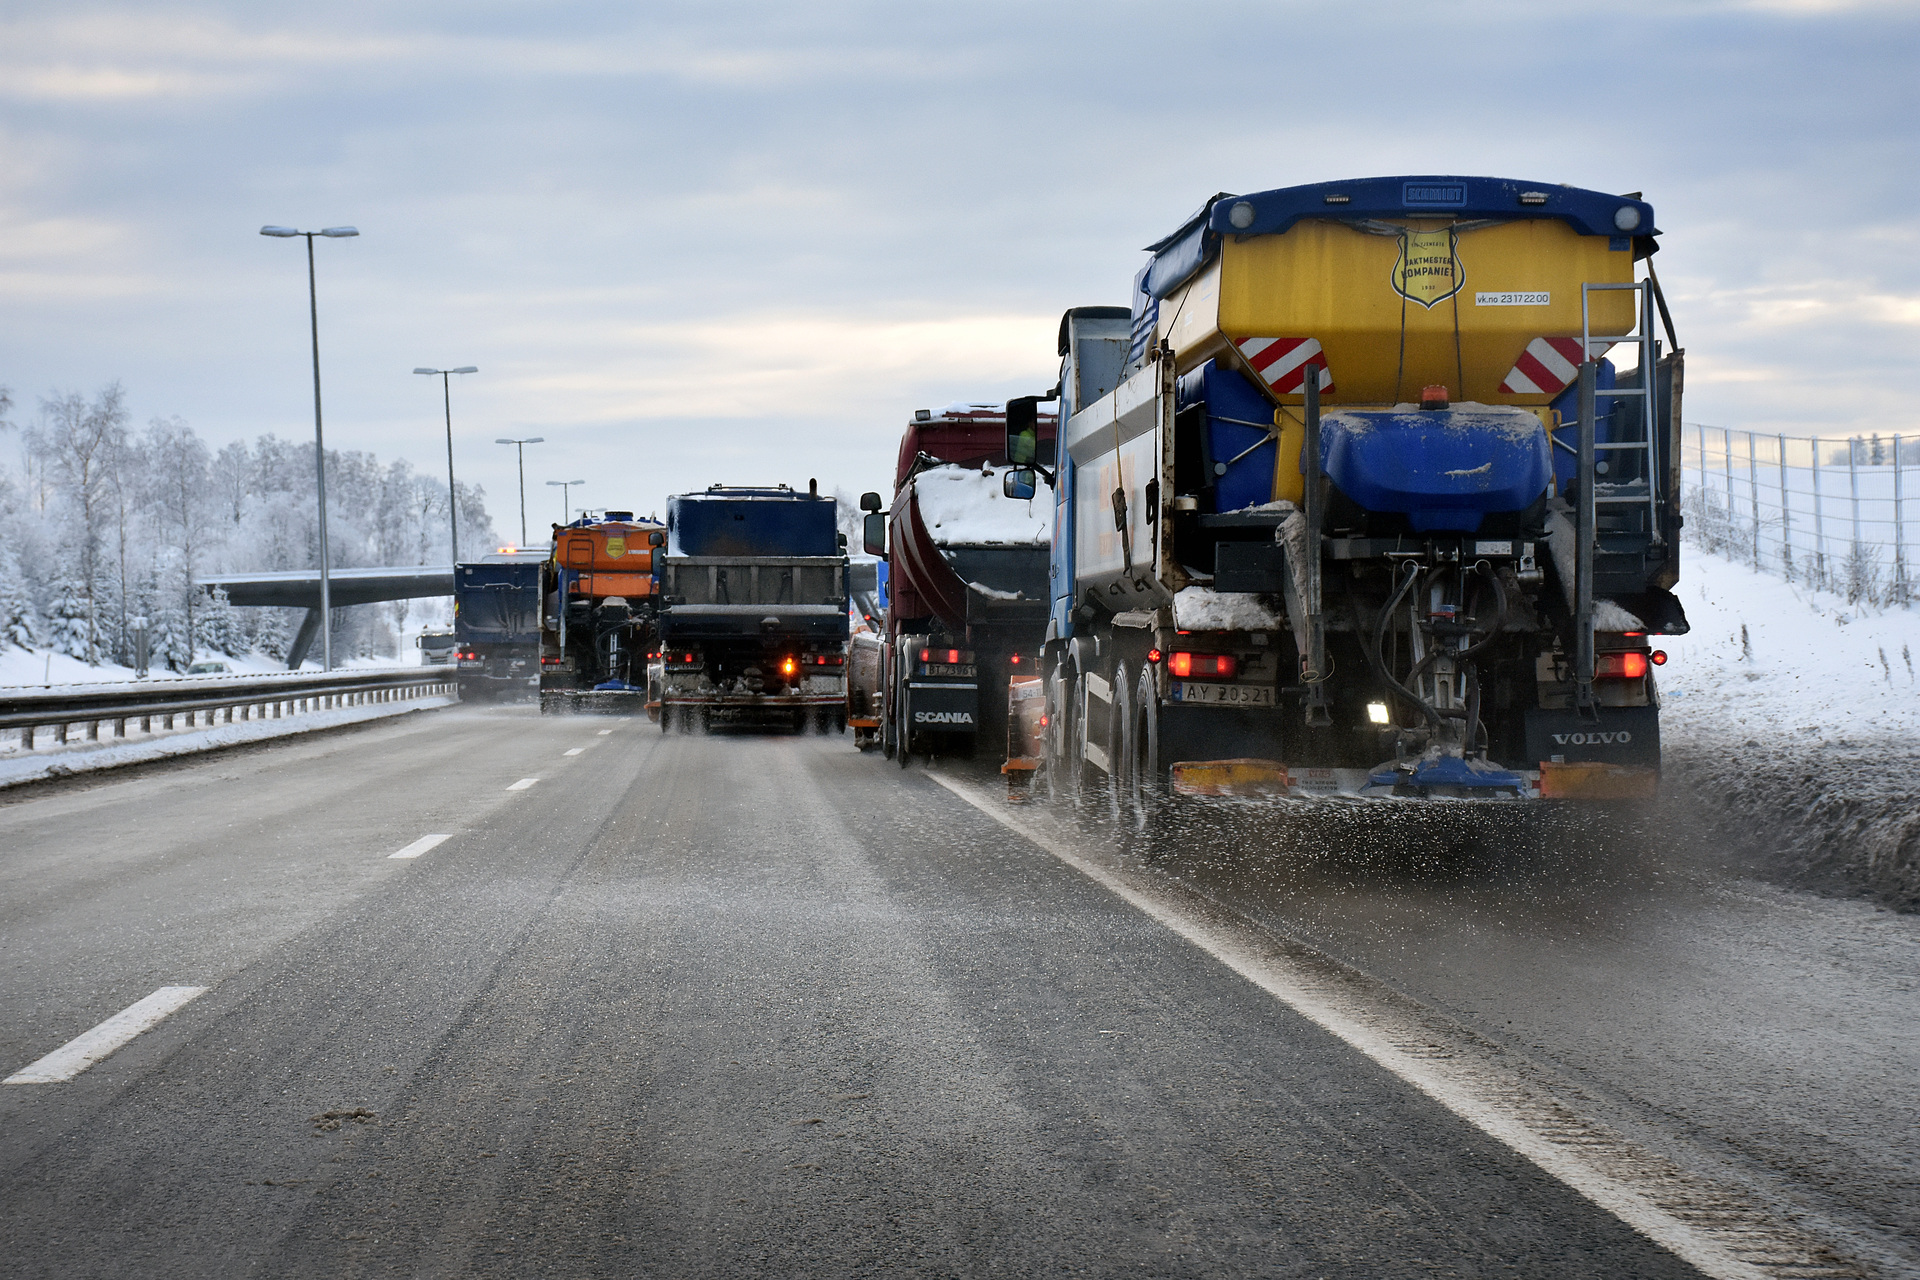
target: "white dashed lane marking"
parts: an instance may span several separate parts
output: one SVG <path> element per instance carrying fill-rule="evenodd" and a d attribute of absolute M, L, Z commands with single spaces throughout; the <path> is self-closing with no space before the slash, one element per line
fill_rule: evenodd
<path fill-rule="evenodd" d="M 54 1083 L 70 1080 L 158 1023 L 208 989 L 200 986 L 166 986 L 130 1006 L 6 1079 L 3 1083 L 8 1085 Z"/>
<path fill-rule="evenodd" d="M 529 789 L 537 783 L 540 779 L 536 778 L 523 778 L 505 788 L 510 791 L 517 791 Z"/>
<path fill-rule="evenodd" d="M 425 835 L 401 849 L 388 855 L 388 859 L 409 859 L 416 858 L 452 837 L 450 833 Z"/>
<path fill-rule="evenodd" d="M 586 748 L 580 747 L 566 750 L 563 754 L 569 757 L 576 756 L 583 753 Z"/>

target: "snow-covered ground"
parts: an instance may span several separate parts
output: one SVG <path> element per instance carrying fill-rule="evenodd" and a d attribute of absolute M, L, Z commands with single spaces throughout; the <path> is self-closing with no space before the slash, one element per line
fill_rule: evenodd
<path fill-rule="evenodd" d="M 65 654 L 45 649 L 8 648 L 0 649 L 0 689 L 134 681 L 133 669 L 111 663 L 91 665 Z M 237 657 L 210 653 L 204 660 L 225 661 L 231 673 L 238 675 L 261 675 L 285 672 L 284 661 L 256 655 Z M 392 659 L 359 659 L 337 662 L 337 669 L 367 669 L 420 665 L 420 654 L 418 649 L 409 649 Z M 152 669 L 148 681 L 186 678 L 160 669 Z M 301 669 L 310 672 L 320 671 L 319 662 L 310 660 Z"/>
<path fill-rule="evenodd" d="M 1848 605 L 1844 598 L 1798 586 L 1688 545 L 1683 551 L 1682 581 L 1676 590 L 1691 623 L 1690 635 L 1654 638 L 1671 659 L 1657 674 L 1663 697 L 1664 736 L 1790 734 L 1807 743 L 1856 743 L 1867 737 L 1904 739 L 1920 745 L 1920 609 L 1872 609 Z"/>
<path fill-rule="evenodd" d="M 251 743 L 454 704 L 454 697 L 437 695 L 402 702 L 380 703 L 307 711 L 279 719 L 254 720 L 198 728 L 133 735 L 131 740 L 84 743 L 22 752 L 15 741 L 0 743 L 0 788 Z"/>
<path fill-rule="evenodd" d="M 1671 834 L 1730 851 L 1742 867 L 1774 880 L 1844 895 L 1863 895 L 1906 911 L 1920 908 L 1920 610 L 1853 607 L 1840 597 L 1788 583 L 1689 545 L 1685 550 L 1679 594 L 1693 628 L 1689 635 L 1655 640 L 1671 657 L 1659 676 L 1663 694 L 1664 819 Z"/>

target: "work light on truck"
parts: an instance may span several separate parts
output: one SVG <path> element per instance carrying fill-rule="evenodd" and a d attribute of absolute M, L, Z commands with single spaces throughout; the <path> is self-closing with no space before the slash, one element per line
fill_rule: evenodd
<path fill-rule="evenodd" d="M 1222 679 L 1233 679 L 1237 674 L 1238 661 L 1234 654 L 1205 654 L 1182 651 L 1175 651 L 1168 656 L 1169 673 L 1178 678 L 1212 677 Z"/>

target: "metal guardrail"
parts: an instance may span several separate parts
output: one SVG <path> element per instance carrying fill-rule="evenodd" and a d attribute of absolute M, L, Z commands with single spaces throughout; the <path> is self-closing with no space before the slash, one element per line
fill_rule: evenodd
<path fill-rule="evenodd" d="M 81 728 L 87 740 L 99 740 L 105 724 L 114 738 L 125 738 L 131 720 L 143 734 L 153 732 L 152 721 L 159 718 L 162 731 L 176 729 L 175 720 L 184 716 L 188 728 L 261 719 L 276 719 L 303 712 L 456 693 L 452 670 L 431 673 L 423 667 L 368 672 L 226 677 L 148 685 L 115 684 L 83 689 L 70 688 L 0 696 L 0 731 L 18 730 L 20 748 L 31 750 L 41 730 L 49 731 L 55 745 L 67 743 L 75 727 Z"/>

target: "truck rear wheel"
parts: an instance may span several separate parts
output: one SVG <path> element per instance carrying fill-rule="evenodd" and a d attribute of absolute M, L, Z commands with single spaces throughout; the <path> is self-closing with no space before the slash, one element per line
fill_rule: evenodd
<path fill-rule="evenodd" d="M 1105 747 L 1109 767 L 1102 796 L 1104 803 L 1099 806 L 1100 815 L 1112 821 L 1129 825 L 1132 817 L 1130 801 L 1133 784 L 1133 694 L 1126 665 L 1122 661 L 1114 666 Z"/>
<path fill-rule="evenodd" d="M 910 728 L 911 720 L 907 694 L 903 688 L 896 701 L 898 723 L 896 727 L 895 756 L 901 768 L 905 769 L 910 765 L 913 740 Z"/>
<path fill-rule="evenodd" d="M 1160 759 L 1157 686 L 1152 665 L 1142 665 L 1137 682 L 1132 719 L 1133 729 L 1129 775 L 1128 800 L 1135 826 L 1143 832 L 1150 829 L 1164 800 L 1164 781 Z"/>

